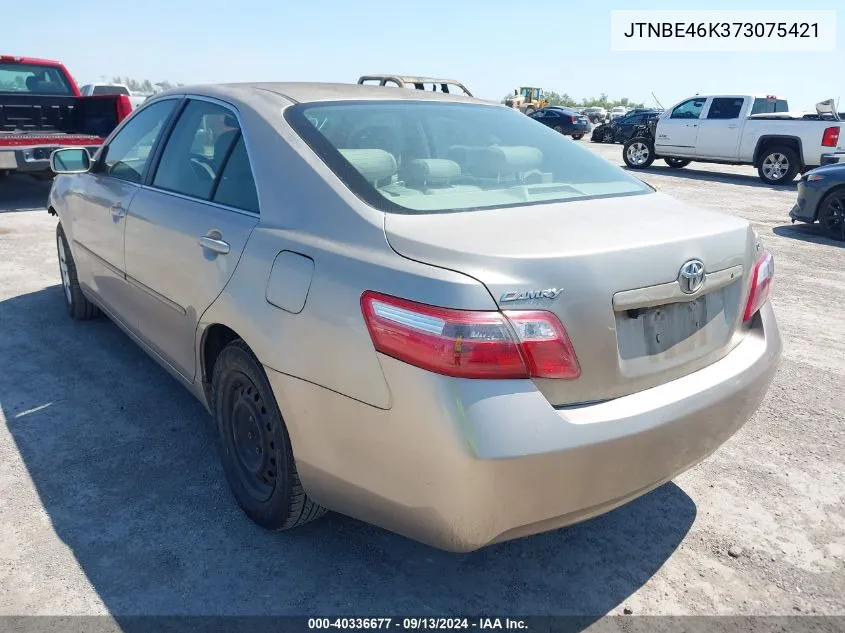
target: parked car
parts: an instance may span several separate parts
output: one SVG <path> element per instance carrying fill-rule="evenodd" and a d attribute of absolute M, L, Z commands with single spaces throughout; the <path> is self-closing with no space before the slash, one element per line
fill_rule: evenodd
<path fill-rule="evenodd" d="M 134 95 L 127 86 L 120 84 L 95 83 L 83 85 L 80 89 L 81 96 L 114 95 L 122 94 L 128 97 L 133 109 L 137 107 L 146 100 L 147 95 Z"/>
<path fill-rule="evenodd" d="M 585 134 L 589 133 L 592 127 L 587 116 L 579 114 L 575 111 L 567 108 L 552 106 L 548 106 L 529 115 L 533 119 L 551 128 L 560 133 L 571 137 L 575 140 L 580 140 Z"/>
<path fill-rule="evenodd" d="M 804 173 L 820 165 L 822 155 L 837 149 L 845 149 L 838 119 L 830 110 L 829 101 L 816 106 L 820 113 L 830 114 L 831 119 L 808 118 L 802 113 L 790 113 L 786 101 L 773 96 L 747 95 L 728 96 L 697 96 L 684 100 L 660 116 L 648 131 L 627 141 L 623 150 L 623 159 L 631 169 L 647 168 L 656 158 L 664 158 L 672 167 L 682 167 L 693 161 L 740 165 L 752 165 L 757 168 L 760 179 L 768 185 L 790 184 L 798 173 Z"/>
<path fill-rule="evenodd" d="M 662 110 L 636 110 L 624 116 L 616 119 L 611 122 L 594 127 L 591 137 L 592 142 L 613 143 L 623 143 L 632 137 L 635 130 L 640 126 L 646 125 L 651 121 L 655 119 L 661 114 Z"/>
<path fill-rule="evenodd" d="M 86 147 L 93 153 L 117 124 L 131 112 L 132 106 L 125 95 L 110 95 L 83 97 L 69 72 L 60 62 L 0 54 L 0 176 L 13 172 L 23 172 L 40 179 L 53 178 L 49 160 L 52 151 L 61 147 L 74 146 Z"/>
<path fill-rule="evenodd" d="M 626 107 L 622 106 L 617 106 L 612 108 L 609 114 L 610 120 L 612 121 L 627 114 L 628 111 Z"/>
<path fill-rule="evenodd" d="M 603 108 L 599 107 L 588 107 L 583 110 L 583 114 L 587 115 L 591 123 L 603 123 L 607 121 L 608 117 L 607 110 Z"/>
<path fill-rule="evenodd" d="M 799 178 L 797 200 L 789 214 L 793 222 L 813 223 L 817 221 L 829 238 L 839 241 L 845 241 L 845 162 L 829 164 L 810 171 Z"/>
<path fill-rule="evenodd" d="M 268 529 L 290 529 L 333 509 L 447 550 L 463 551 L 585 520 L 647 493 L 705 458 L 742 426 L 759 404 L 776 370 L 782 344 L 769 297 L 774 264 L 747 220 L 678 203 L 599 156 L 511 109 L 464 96 L 343 84 L 263 83 L 178 88 L 153 97 L 122 123 L 93 161 L 83 148 L 60 149 L 52 157 L 57 173 L 47 204 L 60 220 L 55 231 L 64 306 L 74 319 L 90 319 L 101 310 L 202 402 L 214 418 L 224 472 L 237 502 L 256 523 Z M 188 455 L 174 472 L 191 468 Z"/>

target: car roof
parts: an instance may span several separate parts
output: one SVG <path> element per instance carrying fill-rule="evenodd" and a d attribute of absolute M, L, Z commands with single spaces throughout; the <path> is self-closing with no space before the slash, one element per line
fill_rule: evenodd
<path fill-rule="evenodd" d="M 296 82 L 285 83 L 279 82 L 253 82 L 247 83 L 207 84 L 179 87 L 165 91 L 156 96 L 179 94 L 193 94 L 213 96 L 224 96 L 229 95 L 248 103 L 252 100 L 260 100 L 264 92 L 275 93 L 295 103 L 312 103 L 330 101 L 380 100 L 442 101 L 487 104 L 491 102 L 464 95 L 396 87 L 387 87 L 367 85 L 338 83 Z"/>

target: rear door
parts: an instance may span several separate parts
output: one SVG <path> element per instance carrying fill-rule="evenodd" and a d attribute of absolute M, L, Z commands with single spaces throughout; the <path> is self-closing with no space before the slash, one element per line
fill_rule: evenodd
<path fill-rule="evenodd" d="M 700 118 L 708 101 L 708 97 L 694 97 L 679 104 L 669 111 L 659 120 L 656 129 L 655 148 L 658 154 L 665 152 L 672 155 L 694 156 L 699 130 Z"/>
<path fill-rule="evenodd" d="M 729 96 L 725 97 L 713 97 L 703 114 L 703 118 L 699 123 L 699 129 L 696 144 L 696 155 L 700 157 L 732 160 L 737 158 L 738 154 L 743 121 L 747 103 L 751 99 L 740 96 Z"/>
<path fill-rule="evenodd" d="M 195 375 L 194 336 L 199 318 L 221 292 L 233 273 L 248 238 L 259 219 L 258 199 L 240 123 L 234 108 L 222 102 L 192 97 L 185 103 L 145 187 L 133 198 L 128 217 L 125 241 L 127 280 L 138 308 L 141 336 L 159 355 L 188 380 Z"/>

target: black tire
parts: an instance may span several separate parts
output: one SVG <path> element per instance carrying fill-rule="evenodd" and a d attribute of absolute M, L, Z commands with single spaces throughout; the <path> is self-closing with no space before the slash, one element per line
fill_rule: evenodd
<path fill-rule="evenodd" d="M 572 135 L 572 139 L 577 141 L 582 139 L 583 138 L 583 134 L 575 134 L 577 135 Z"/>
<path fill-rule="evenodd" d="M 818 221 L 826 236 L 831 239 L 837 241 L 845 241 L 845 188 L 839 188 L 828 193 L 819 205 Z"/>
<path fill-rule="evenodd" d="M 291 529 L 321 517 L 328 510 L 310 500 L 301 484 L 296 468 L 288 433 L 271 388 L 262 367 L 245 343 L 239 339 L 228 344 L 220 353 L 214 365 L 212 384 L 212 408 L 216 424 L 218 451 L 228 483 L 239 506 L 250 519 L 265 529 L 279 531 Z"/>
<path fill-rule="evenodd" d="M 655 161 L 654 148 L 651 139 L 643 137 L 635 137 L 625 142 L 623 149 L 623 160 L 628 167 L 632 169 L 644 169 L 649 167 Z"/>
<path fill-rule="evenodd" d="M 61 224 L 59 223 L 56 229 L 56 235 L 57 255 L 62 283 L 63 294 L 69 315 L 76 320 L 89 320 L 97 317 L 100 313 L 97 307 L 84 296 L 79 284 L 74 260 Z"/>
<path fill-rule="evenodd" d="M 692 161 L 688 159 L 676 158 L 669 157 L 664 159 L 664 160 L 669 167 L 675 169 L 679 169 L 688 166 Z"/>
<path fill-rule="evenodd" d="M 562 134 L 564 131 L 562 127 L 560 126 L 555 126 L 553 127 L 554 131 L 555 131 Z"/>
<path fill-rule="evenodd" d="M 760 164 L 758 168 L 759 177 L 764 182 L 771 185 L 787 185 L 793 181 L 800 168 L 798 156 L 793 149 L 783 146 L 774 146 L 764 150 L 760 157 Z"/>
<path fill-rule="evenodd" d="M 602 143 L 611 144 L 615 142 L 615 133 L 611 129 L 607 129 L 602 132 L 601 141 Z"/>

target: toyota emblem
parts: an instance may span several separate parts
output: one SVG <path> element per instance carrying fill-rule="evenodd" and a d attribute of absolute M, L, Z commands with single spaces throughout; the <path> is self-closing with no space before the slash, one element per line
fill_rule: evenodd
<path fill-rule="evenodd" d="M 700 290 L 704 284 L 705 280 L 705 268 L 703 263 L 699 260 L 690 260 L 681 267 L 678 278 L 678 282 L 682 291 L 687 294 L 693 294 Z"/>

